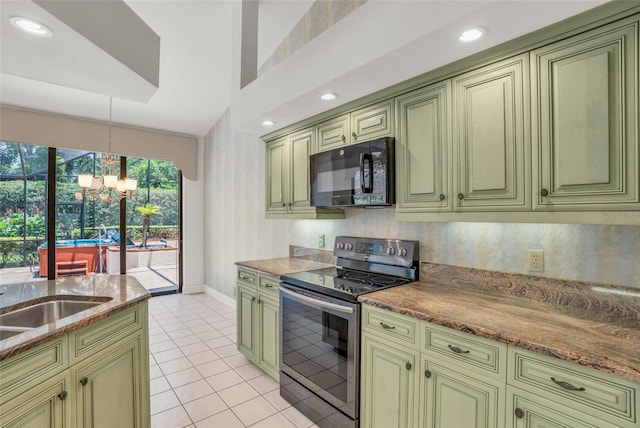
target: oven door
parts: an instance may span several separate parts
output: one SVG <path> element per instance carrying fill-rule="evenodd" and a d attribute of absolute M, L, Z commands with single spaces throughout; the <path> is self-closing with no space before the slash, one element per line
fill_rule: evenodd
<path fill-rule="evenodd" d="M 280 283 L 280 370 L 350 417 L 357 418 L 359 410 L 359 305 L 300 289 L 285 283 Z"/>

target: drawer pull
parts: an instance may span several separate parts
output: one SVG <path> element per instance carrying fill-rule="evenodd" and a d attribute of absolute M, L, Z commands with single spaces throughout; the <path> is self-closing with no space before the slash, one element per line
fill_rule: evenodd
<path fill-rule="evenodd" d="M 266 283 L 263 285 L 267 288 L 273 288 L 273 285 L 271 284 Z"/>
<path fill-rule="evenodd" d="M 432 376 L 432 372 L 428 370 L 425 371 L 425 376 L 426 378 L 430 378 Z"/>
<path fill-rule="evenodd" d="M 413 365 L 409 362 L 406 363 L 406 368 L 407 370 L 411 370 L 412 366 Z"/>
<path fill-rule="evenodd" d="M 573 391 L 585 391 L 585 387 L 576 387 L 567 382 L 561 381 L 556 380 L 553 376 L 549 379 L 561 387 L 566 390 Z"/>
<path fill-rule="evenodd" d="M 253 281 L 254 279 L 253 277 L 241 276 L 241 279 L 244 280 L 249 281 Z"/>
<path fill-rule="evenodd" d="M 85 377 L 81 378 L 79 382 L 82 386 L 86 386 L 86 385 L 88 381 L 88 379 L 85 375 Z"/>
<path fill-rule="evenodd" d="M 64 401 L 67 397 L 67 391 L 62 391 L 62 392 L 58 394 L 58 398 L 62 401 Z"/>
<path fill-rule="evenodd" d="M 382 328 L 390 330 L 395 329 L 395 326 L 391 326 L 383 322 L 380 322 L 380 324 L 382 327 Z"/>
<path fill-rule="evenodd" d="M 516 417 L 516 418 L 521 419 L 524 417 L 524 413 L 522 409 L 518 408 L 516 408 L 514 412 Z"/>
<path fill-rule="evenodd" d="M 470 353 L 470 351 L 468 350 L 463 351 L 463 350 L 457 347 L 451 345 L 447 345 L 449 346 L 447 347 L 455 353 L 460 354 L 464 353 L 465 354 Z"/>

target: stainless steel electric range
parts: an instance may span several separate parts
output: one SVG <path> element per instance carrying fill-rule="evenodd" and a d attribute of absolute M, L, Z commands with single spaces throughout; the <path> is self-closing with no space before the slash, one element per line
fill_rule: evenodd
<path fill-rule="evenodd" d="M 416 281 L 419 275 L 419 245 L 417 241 L 364 238 L 339 236 L 335 239 L 334 254 L 337 259 L 336 267 L 289 274 L 281 276 L 280 291 L 280 395 L 320 427 L 359 427 L 360 340 L 360 309 L 357 299 L 360 295 Z"/>

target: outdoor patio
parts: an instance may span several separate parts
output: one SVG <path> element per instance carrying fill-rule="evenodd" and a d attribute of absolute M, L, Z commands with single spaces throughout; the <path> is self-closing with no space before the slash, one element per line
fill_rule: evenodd
<path fill-rule="evenodd" d="M 170 287 L 177 287 L 178 283 L 177 276 L 177 265 L 160 265 L 160 266 L 131 268 L 127 274 L 134 277 L 148 290 L 152 291 L 155 289 Z M 40 277 L 37 271 L 33 272 L 29 267 L 18 267 L 16 268 L 8 268 L 0 269 L 0 285 L 33 281 L 46 280 L 46 278 Z"/>

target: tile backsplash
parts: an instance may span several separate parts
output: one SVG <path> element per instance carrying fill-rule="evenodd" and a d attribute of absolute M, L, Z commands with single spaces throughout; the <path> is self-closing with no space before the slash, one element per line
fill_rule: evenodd
<path fill-rule="evenodd" d="M 416 223 L 395 221 L 393 208 L 371 209 L 347 209 L 345 220 L 268 220 L 264 218 L 265 204 L 265 145 L 257 136 L 232 132 L 228 110 L 205 139 L 204 191 L 205 205 L 205 279 L 207 286 L 229 296 L 233 296 L 236 261 L 289 256 L 289 245 L 316 248 L 318 234 L 325 234 L 326 250 L 332 250 L 335 237 L 340 235 L 365 236 L 420 240 L 420 260 L 429 262 L 524 274 L 535 274 L 528 271 L 528 249 L 544 249 L 545 269 L 541 276 L 627 286 L 640 288 L 640 226 L 488 223 Z"/>

